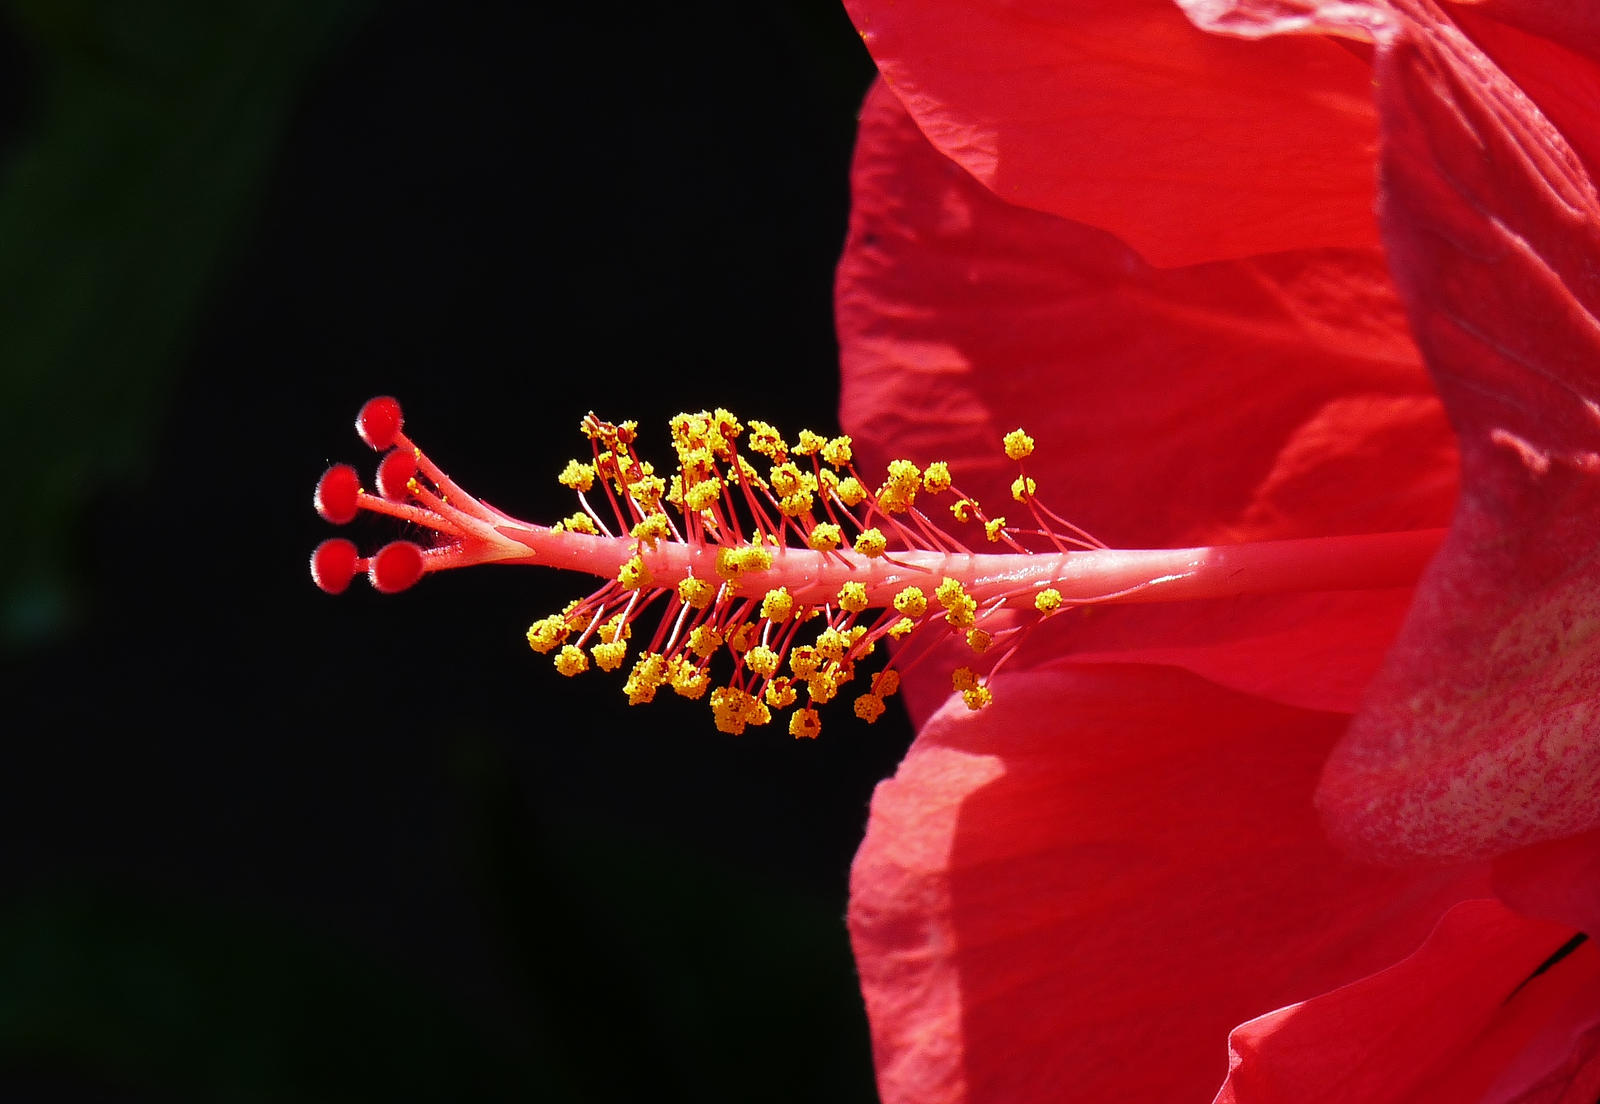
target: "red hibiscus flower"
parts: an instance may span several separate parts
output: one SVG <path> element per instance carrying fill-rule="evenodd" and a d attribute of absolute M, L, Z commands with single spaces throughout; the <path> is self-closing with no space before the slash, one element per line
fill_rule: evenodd
<path fill-rule="evenodd" d="M 856 210 L 838 287 L 846 427 L 869 464 L 908 454 L 945 455 L 981 495 L 1005 499 L 996 435 L 1021 422 L 1041 441 L 1029 468 L 1053 503 L 1114 547 L 1163 547 L 1450 528 L 1420 584 L 1083 611 L 1041 630 L 996 680 L 993 707 L 969 713 L 931 663 L 905 680 L 921 734 L 896 776 L 879 788 L 853 878 L 850 918 L 885 1101 L 1594 1101 L 1600 1094 L 1600 952 L 1580 934 L 1600 929 L 1600 233 L 1600 21 L 1586 7 L 1535 0 L 1233 0 L 996 4 L 848 1 L 884 77 L 864 108 L 855 173 Z"/>

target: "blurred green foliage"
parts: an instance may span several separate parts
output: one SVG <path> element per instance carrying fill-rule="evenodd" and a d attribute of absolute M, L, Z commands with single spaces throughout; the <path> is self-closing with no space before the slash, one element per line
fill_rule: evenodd
<path fill-rule="evenodd" d="M 0 441 L 20 465 L 9 482 L 7 538 L 0 546 L 0 644 L 16 645 L 57 634 L 70 623 L 81 601 L 75 526 L 97 496 L 135 484 L 146 474 L 149 452 L 186 338 L 226 249 L 236 237 L 297 95 L 314 66 L 367 6 L 366 0 L 13 0 L 3 10 L 27 64 L 20 133 L 0 170 Z"/>
<path fill-rule="evenodd" d="M 614 11 L 469 10 L 351 0 L 0 0 L 0 438 L 14 459 L 0 564 L 0 644 L 11 740 L 0 788 L 0 1098 L 143 1100 L 871 1100 L 870 1054 L 843 923 L 845 874 L 870 789 L 898 754 L 884 724 L 859 745 L 714 740 L 698 712 L 688 742 L 627 715 L 614 686 L 582 688 L 528 716 L 528 661 L 500 606 L 548 601 L 470 577 L 406 603 L 330 602 L 305 582 L 304 553 L 322 532 L 307 506 L 323 440 L 377 377 L 471 441 L 471 407 L 567 404 L 527 364 L 604 344 L 606 372 L 573 373 L 572 388 L 619 390 L 633 360 L 650 388 L 679 389 L 686 371 L 656 371 L 664 344 L 721 390 L 750 356 L 792 355 L 826 378 L 828 234 L 841 232 L 849 122 L 869 69 L 852 29 L 828 0 L 650 10 L 608 41 Z M 462 451 L 515 481 L 545 466 L 507 432 Z M 439 649 L 413 684 L 407 640 L 452 629 L 484 646 Z M 441 614 L 482 608 L 478 626 Z M 816 422 L 833 399 L 815 387 Z"/>

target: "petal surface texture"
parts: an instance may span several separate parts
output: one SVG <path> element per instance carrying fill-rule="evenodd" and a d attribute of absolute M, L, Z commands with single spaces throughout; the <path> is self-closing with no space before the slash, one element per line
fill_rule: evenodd
<path fill-rule="evenodd" d="M 1330 760 L 1319 797 L 1331 830 L 1352 850 L 1380 862 L 1446 862 L 1485 858 L 1600 827 L 1600 414 L 1600 204 L 1594 185 L 1595 156 L 1600 154 L 1600 71 L 1593 58 L 1593 16 L 1559 18 L 1552 8 L 1530 3 L 1437 5 L 1400 0 L 1388 5 L 1193 2 L 1188 5 L 1219 28 L 1262 33 L 1324 29 L 1356 12 L 1377 43 L 1373 69 L 1381 122 L 1381 229 L 1414 333 L 1461 441 L 1462 491 L 1450 534 L 1418 590 L 1413 608 L 1352 729 Z M 1563 26 L 1575 33 L 1572 47 L 1529 33 L 1537 27 Z"/>
<path fill-rule="evenodd" d="M 1295 248 L 1376 244 L 1371 202 L 1376 128 L 1366 63 L 1342 44 L 1316 39 L 1284 40 L 1262 50 L 1197 31 L 1169 0 L 1118 0 L 1114 3 L 977 0 L 908 3 L 889 0 L 847 0 L 846 4 L 882 73 L 936 147 L 1005 201 L 1109 229 L 1154 265 L 1188 264 Z"/>
<path fill-rule="evenodd" d="M 1365 977 L 1414 952 L 1451 902 L 1487 890 L 1481 866 L 1416 875 L 1352 863 L 1328 844 L 1309 802 L 1317 770 L 1345 717 L 1287 707 L 1214 686 L 1174 667 L 1060 665 L 996 679 L 995 701 L 978 724 L 958 701 L 933 716 L 893 779 L 879 786 L 865 842 L 853 868 L 850 926 L 873 1030 L 882 1096 L 888 1104 L 1110 1100 L 1134 1104 L 1211 1099 L 1227 1074 L 1224 1040 L 1235 1025 Z"/>
<path fill-rule="evenodd" d="M 1230 1039 L 1230 1073 L 1216 1104 L 1450 1104 L 1467 1101 L 1562 1101 L 1591 1104 L 1600 1085 L 1596 1080 L 1596 1026 L 1600 1021 L 1600 951 L 1587 942 L 1571 948 L 1566 927 L 1522 918 L 1495 901 L 1463 902 L 1446 915 L 1421 948 L 1390 968 L 1354 984 L 1277 1011 L 1238 1028 Z"/>
<path fill-rule="evenodd" d="M 1106 232 L 1004 203 L 932 147 L 890 91 L 880 85 L 864 107 L 854 172 L 855 202 L 837 298 L 843 372 L 842 419 L 869 467 L 897 458 L 949 460 L 963 489 L 1016 520 L 1007 488 L 1017 469 L 998 449 L 1002 434 L 1021 425 L 1040 442 L 1027 467 L 1051 507 L 1115 547 L 1158 547 L 1425 528 L 1446 525 L 1456 489 L 1454 441 L 1409 335 L 1377 249 L 1312 250 L 1177 269 L 1155 269 Z M 1066 653 L 1179 664 L 1226 684 L 1311 708 L 1352 710 L 1402 618 L 1410 592 L 1387 590 L 1100 610 L 1051 621 L 1046 636 L 1011 662 L 1026 664 Z M 913 713 L 924 718 L 949 692 L 935 662 L 907 684 Z"/>

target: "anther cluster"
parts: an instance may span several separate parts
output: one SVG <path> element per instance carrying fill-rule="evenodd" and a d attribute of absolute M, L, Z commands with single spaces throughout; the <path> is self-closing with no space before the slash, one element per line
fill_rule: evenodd
<path fill-rule="evenodd" d="M 506 515 L 463 491 L 405 435 L 399 402 L 382 396 L 365 403 L 356 421 L 357 433 L 381 456 L 369 491 L 350 465 L 331 466 L 316 485 L 315 508 L 330 523 L 345 524 L 364 511 L 406 522 L 432 534 L 431 546 L 397 540 L 364 557 L 349 539 L 324 540 L 310 559 L 313 579 L 325 592 L 340 593 L 359 574 L 385 594 L 404 590 L 432 571 L 483 563 L 540 564 L 602 577 L 598 590 L 531 624 L 526 640 L 564 675 L 626 670 L 623 691 L 634 705 L 650 701 L 663 689 L 710 704 L 717 729 L 734 735 L 781 717 L 793 737 L 815 737 L 822 727 L 818 708 L 848 697 L 856 716 L 869 723 L 882 716 L 905 671 L 952 636 L 988 666 L 987 677 L 964 665 L 952 674 L 952 687 L 972 710 L 989 704 L 994 673 L 1038 621 L 1071 606 L 1056 590 L 1035 588 L 1024 596 L 1031 620 L 993 619 L 999 608 L 1023 605 L 1014 594 L 975 596 L 959 565 L 976 559 L 965 543 L 926 513 L 927 503 L 944 496 L 954 522 L 1015 554 L 1104 547 L 1039 504 L 1024 465 L 1035 444 L 1021 429 L 1004 435 L 1003 451 L 1019 465 L 1013 495 L 1033 524 L 1019 528 L 990 515 L 956 486 L 947 464 L 895 460 L 875 488 L 855 468 L 851 439 L 801 431 L 793 445 L 772 425 L 719 410 L 677 415 L 670 424 L 675 470 L 664 476 L 636 452 L 637 424 L 586 417 L 581 424 L 589 455 L 569 461 L 556 478 L 575 493 L 578 509 L 552 526 L 534 525 Z M 889 641 L 899 642 L 892 663 L 859 679 L 857 668 Z"/>

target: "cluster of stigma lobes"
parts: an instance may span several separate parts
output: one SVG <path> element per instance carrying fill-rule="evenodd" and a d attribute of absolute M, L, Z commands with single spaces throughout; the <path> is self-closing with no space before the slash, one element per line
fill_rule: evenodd
<path fill-rule="evenodd" d="M 1019 428 L 995 442 L 1018 467 L 1011 491 L 1019 526 L 987 513 L 955 484 L 947 463 L 894 460 L 876 487 L 855 468 L 851 439 L 802 431 L 793 443 L 764 421 L 742 422 L 727 410 L 676 415 L 669 423 L 677 470 L 665 476 L 635 450 L 637 424 L 582 419 L 588 456 L 570 461 L 556 477 L 575 494 L 578 509 L 553 525 L 534 525 L 503 513 L 460 488 L 404 432 L 399 402 L 384 396 L 365 403 L 355 421 L 358 435 L 381 455 L 369 490 L 351 465 L 335 464 L 319 480 L 313 502 L 323 519 L 342 526 L 363 512 L 385 516 L 431 537 L 428 545 L 397 539 L 366 557 L 346 538 L 325 540 L 310 557 L 315 585 L 336 595 L 363 573 L 380 593 L 402 592 L 433 571 L 489 563 L 542 565 L 585 573 L 603 580 L 596 591 L 531 624 L 526 640 L 564 675 L 627 670 L 623 690 L 632 704 L 649 702 L 664 688 L 689 699 L 709 699 L 717 729 L 732 734 L 778 721 L 796 738 L 818 736 L 821 706 L 850 699 L 855 716 L 870 724 L 881 716 L 905 673 L 952 639 L 981 660 L 952 671 L 952 688 L 973 711 L 990 704 L 993 676 L 1040 621 L 1074 604 L 1043 582 L 973 589 L 974 546 L 1029 557 L 1105 547 L 1040 504 L 1026 466 L 1035 442 Z M 893 661 L 866 663 L 890 642 L 897 642 Z"/>

